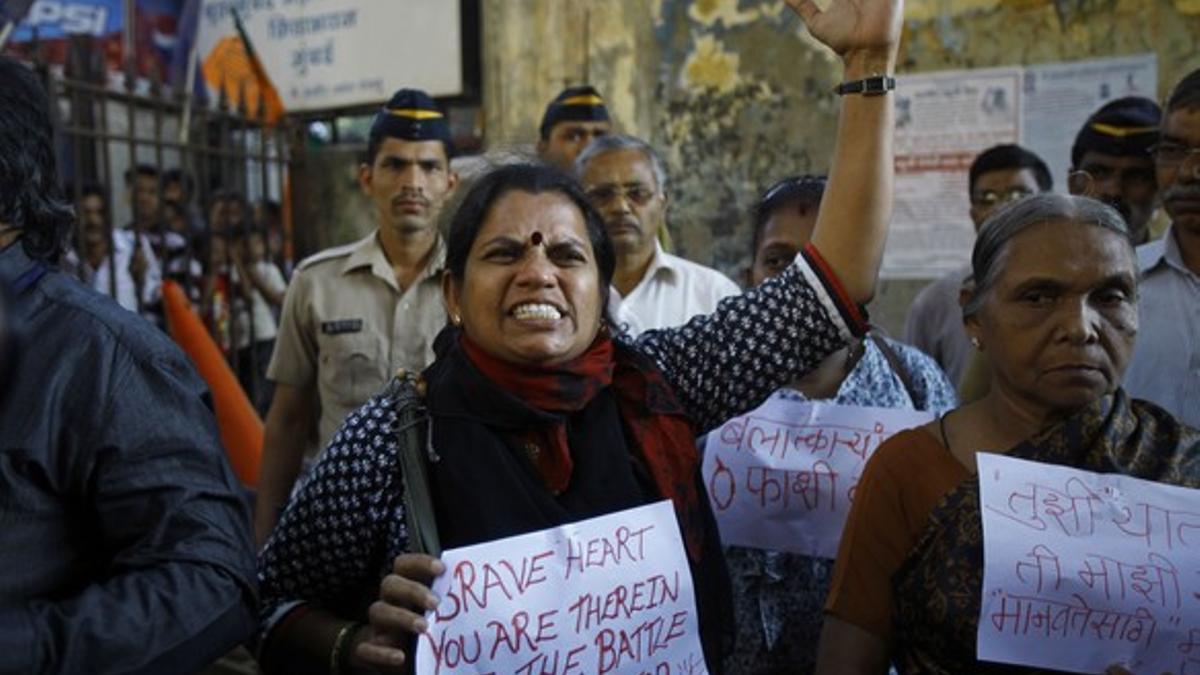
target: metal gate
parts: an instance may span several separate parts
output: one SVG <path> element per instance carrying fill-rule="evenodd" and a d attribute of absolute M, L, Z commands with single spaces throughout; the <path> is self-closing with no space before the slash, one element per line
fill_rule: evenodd
<path fill-rule="evenodd" d="M 120 280 L 134 279 L 136 311 L 161 324 L 161 307 L 155 305 L 153 290 L 137 284 L 132 271 L 151 257 L 159 263 L 161 276 L 179 282 L 208 326 L 253 400 L 263 383 L 264 355 L 256 347 L 254 305 L 231 261 L 218 265 L 221 246 L 229 259 L 245 249 L 253 237 L 261 236 L 271 262 L 290 273 L 292 257 L 288 175 L 297 136 L 286 118 L 273 127 L 261 121 L 262 100 L 247 105 L 243 94 L 235 108 L 223 93 L 214 106 L 164 84 L 161 73 L 144 79 L 105 71 L 97 48 L 83 40 L 69 48 L 63 67 L 34 60 L 49 93 L 56 125 L 60 173 L 68 197 L 74 201 L 80 218 L 71 248 L 80 272 L 100 273 L 88 266 L 105 247 L 98 233 L 96 208 L 86 212 L 81 206 L 95 207 L 97 196 L 103 201 L 103 238 L 107 240 L 107 281 L 93 284 L 115 299 L 124 298 Z M 119 247 L 131 241 L 129 269 L 118 268 Z"/>

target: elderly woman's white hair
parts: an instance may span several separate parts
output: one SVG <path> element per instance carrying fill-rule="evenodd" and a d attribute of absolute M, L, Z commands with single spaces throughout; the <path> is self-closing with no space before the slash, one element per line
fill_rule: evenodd
<path fill-rule="evenodd" d="M 1133 246 L 1126 223 L 1120 213 L 1113 208 L 1092 198 L 1051 193 L 1042 193 L 1007 205 L 988 218 L 982 226 L 974 247 L 972 257 L 972 274 L 965 287 L 970 295 L 963 307 L 964 319 L 976 314 L 985 302 L 1002 271 L 1011 240 L 1029 227 L 1048 222 L 1071 222 L 1097 226 L 1121 235 L 1132 251 Z"/>

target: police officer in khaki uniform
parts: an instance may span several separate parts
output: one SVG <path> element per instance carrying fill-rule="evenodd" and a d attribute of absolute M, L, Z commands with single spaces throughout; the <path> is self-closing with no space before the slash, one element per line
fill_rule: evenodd
<path fill-rule="evenodd" d="M 449 125 L 428 94 L 404 88 L 376 115 L 369 136 L 367 162 L 360 166 L 360 185 L 376 206 L 379 228 L 360 241 L 318 253 L 299 265 L 285 297 L 278 338 L 267 376 L 277 387 L 266 421 L 263 458 L 256 517 L 256 535 L 260 545 L 272 529 L 300 471 L 304 456 L 314 434 L 323 449 L 345 417 L 381 389 L 396 368 L 420 371 L 433 360 L 432 341 L 446 322 L 440 279 L 446 247 L 437 230 L 437 212 L 458 181 L 450 166 L 451 145 Z"/>

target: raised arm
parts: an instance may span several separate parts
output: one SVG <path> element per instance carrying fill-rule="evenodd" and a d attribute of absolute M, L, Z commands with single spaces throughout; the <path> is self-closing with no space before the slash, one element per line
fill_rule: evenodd
<path fill-rule="evenodd" d="M 840 116 L 828 184 L 822 201 L 812 241 L 854 302 L 865 303 L 873 297 L 892 208 L 893 186 L 893 93 L 880 96 L 849 94 L 842 97 Z M 824 12 L 811 0 L 787 0 L 790 7 L 799 14 L 813 36 L 839 54 L 844 66 L 843 81 L 850 82 L 878 75 L 893 75 L 903 13 L 903 0 L 834 0 Z"/>
<path fill-rule="evenodd" d="M 807 372 L 867 327 L 858 307 L 873 295 L 891 210 L 893 165 L 892 154 L 892 95 L 872 96 L 851 94 L 844 97 L 830 176 L 812 242 L 788 270 L 742 296 L 724 300 L 713 315 L 696 318 L 680 329 L 643 333 L 636 347 L 653 359 L 672 385 L 699 430 L 706 430 L 759 404 L 770 392 Z M 835 0 L 824 13 L 810 1 L 789 1 L 814 35 L 843 58 L 846 81 L 892 73 L 900 30 L 903 0 Z"/>

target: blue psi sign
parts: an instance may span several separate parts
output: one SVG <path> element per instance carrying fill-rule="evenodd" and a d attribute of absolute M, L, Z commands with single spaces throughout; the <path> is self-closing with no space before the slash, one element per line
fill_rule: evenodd
<path fill-rule="evenodd" d="M 14 33 L 13 40 L 18 42 L 31 40 L 36 27 L 39 39 L 60 39 L 69 35 L 84 34 L 102 37 L 122 30 L 123 18 L 123 0 L 36 0 Z"/>

